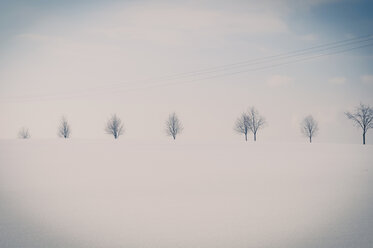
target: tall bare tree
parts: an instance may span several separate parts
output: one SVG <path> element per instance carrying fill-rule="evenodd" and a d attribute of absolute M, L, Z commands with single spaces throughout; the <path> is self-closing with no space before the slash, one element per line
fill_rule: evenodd
<path fill-rule="evenodd" d="M 68 138 L 70 137 L 71 133 L 71 129 L 69 124 L 65 116 L 64 115 L 61 119 L 60 124 L 58 128 L 58 132 L 57 133 L 59 137 Z"/>
<path fill-rule="evenodd" d="M 319 130 L 317 121 L 310 115 L 306 117 L 305 117 L 301 124 L 301 131 L 303 135 L 309 138 L 309 142 L 311 143 L 312 141 L 312 137 L 317 135 L 318 131 Z"/>
<path fill-rule="evenodd" d="M 247 135 L 250 130 L 250 122 L 249 117 L 247 113 L 242 113 L 241 115 L 236 121 L 234 129 L 237 133 L 244 134 L 245 138 L 245 141 L 247 141 Z"/>
<path fill-rule="evenodd" d="M 113 135 L 116 140 L 120 135 L 122 135 L 124 132 L 124 126 L 122 123 L 121 119 L 115 114 L 108 120 L 107 124 L 105 128 L 106 133 L 109 134 Z"/>
<path fill-rule="evenodd" d="M 370 106 L 360 103 L 360 105 L 356 107 L 354 112 L 346 112 L 345 114 L 347 118 L 353 121 L 354 125 L 361 128 L 363 132 L 363 143 L 365 146 L 366 140 L 366 134 L 369 129 L 373 128 L 373 110 Z"/>
<path fill-rule="evenodd" d="M 29 139 L 31 137 L 29 132 L 28 128 L 23 127 L 19 130 L 18 134 L 18 138 L 23 139 Z"/>
<path fill-rule="evenodd" d="M 166 122 L 166 133 L 168 136 L 172 136 L 175 141 L 177 135 L 181 133 L 183 131 L 183 127 L 180 120 L 179 119 L 176 114 L 177 113 L 171 113 L 169 116 L 168 120 Z"/>
<path fill-rule="evenodd" d="M 249 119 L 249 126 L 251 131 L 254 135 L 254 141 L 256 141 L 256 139 L 257 131 L 262 128 L 266 123 L 265 118 L 259 114 L 259 112 L 254 108 L 256 107 L 251 107 L 248 112 L 247 114 Z"/>

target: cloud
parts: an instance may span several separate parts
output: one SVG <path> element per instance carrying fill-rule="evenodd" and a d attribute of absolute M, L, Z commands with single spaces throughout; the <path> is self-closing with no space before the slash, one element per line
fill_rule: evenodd
<path fill-rule="evenodd" d="M 88 30 L 90 34 L 98 36 L 104 36 L 108 38 L 118 40 L 149 41 L 168 44 L 181 44 L 193 42 L 197 40 L 211 39 L 218 39 L 228 37 L 232 35 L 263 35 L 283 33 L 289 32 L 288 27 L 284 20 L 278 15 L 269 11 L 257 13 L 251 12 L 247 13 L 241 11 L 198 8 L 187 6 L 181 7 L 177 5 L 163 6 L 149 4 L 141 7 L 135 7 L 119 10 L 107 17 L 103 25 L 93 27 Z"/>
<path fill-rule="evenodd" d="M 366 84 L 367 85 L 373 85 L 373 75 L 365 75 L 361 76 L 361 79 L 362 83 Z"/>
<path fill-rule="evenodd" d="M 327 81 L 331 84 L 340 85 L 342 84 L 345 84 L 347 80 L 345 77 L 333 77 L 335 78 L 331 78 Z"/>
<path fill-rule="evenodd" d="M 17 36 L 19 38 L 28 40 L 36 42 L 48 42 L 52 40 L 57 40 L 51 36 L 47 35 L 40 34 L 36 33 L 25 33 Z"/>
<path fill-rule="evenodd" d="M 288 76 L 280 75 L 273 75 L 267 79 L 267 84 L 270 86 L 274 87 L 278 87 L 285 86 L 291 84 L 294 80 L 294 79 Z"/>
<path fill-rule="evenodd" d="M 308 35 L 304 35 L 300 36 L 300 39 L 306 41 L 310 42 L 315 41 L 319 38 L 314 34 L 306 34 Z"/>

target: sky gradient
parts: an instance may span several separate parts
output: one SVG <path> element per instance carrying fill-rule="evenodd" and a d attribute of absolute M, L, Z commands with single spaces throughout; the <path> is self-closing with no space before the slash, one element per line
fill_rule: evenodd
<path fill-rule="evenodd" d="M 345 111 L 351 110 L 361 102 L 373 106 L 373 48 L 371 40 L 351 44 L 346 48 L 355 48 L 348 51 L 318 57 L 318 55 L 345 49 L 316 51 L 308 50 L 303 57 L 290 57 L 276 60 L 272 58 L 260 63 L 256 60 L 241 67 L 218 69 L 212 73 L 180 74 L 280 54 L 292 55 L 289 52 L 373 34 L 373 3 L 369 1 L 330 1 L 326 0 L 290 1 L 235 1 L 227 3 L 222 1 L 101 1 L 1 1 L 0 9 L 0 138 L 15 138 L 19 129 L 24 126 L 29 127 L 32 138 L 57 138 L 57 126 L 62 115 L 66 116 L 72 127 L 72 138 L 110 139 L 104 130 L 106 120 L 115 113 L 122 118 L 126 131 L 122 138 L 142 142 L 149 140 L 166 141 L 171 139 L 164 134 L 164 124 L 169 113 L 175 111 L 183 123 L 185 130 L 179 139 L 196 142 L 242 142 L 243 138 L 233 132 L 235 119 L 250 106 L 255 106 L 267 121 L 267 126 L 258 133 L 258 142 L 306 142 L 300 131 L 300 123 L 305 116 L 312 114 L 319 123 L 320 132 L 313 142 L 348 143 L 361 143 L 361 134 L 344 115 Z M 367 135 L 367 144 L 373 144 L 373 135 L 370 130 Z"/>

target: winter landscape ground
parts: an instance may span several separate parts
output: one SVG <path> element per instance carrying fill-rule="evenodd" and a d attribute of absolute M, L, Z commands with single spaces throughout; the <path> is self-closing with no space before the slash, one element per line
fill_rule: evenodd
<path fill-rule="evenodd" d="M 278 143 L 256 143 L 200 144 L 179 142 L 142 144 L 125 140 L 29 140 L 0 140 L 0 248 L 28 247 L 58 247 L 191 247 L 212 248 L 227 247 L 342 248 L 360 248 L 373 247 L 373 145 Z"/>

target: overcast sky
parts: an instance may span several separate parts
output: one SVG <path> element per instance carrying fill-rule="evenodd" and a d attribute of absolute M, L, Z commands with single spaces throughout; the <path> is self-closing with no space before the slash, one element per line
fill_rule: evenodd
<path fill-rule="evenodd" d="M 234 133 L 233 126 L 237 117 L 250 106 L 255 106 L 266 119 L 268 124 L 258 135 L 258 142 L 307 142 L 301 135 L 299 124 L 304 117 L 310 114 L 319 122 L 320 132 L 313 142 L 361 143 L 361 133 L 344 116 L 344 111 L 351 110 L 361 102 L 373 106 L 373 44 L 373 40 L 362 41 L 360 37 L 373 34 L 373 3 L 369 1 L 335 1 L 329 0 L 279 1 L 168 1 L 0 1 L 0 138 L 16 138 L 18 130 L 23 126 L 29 127 L 32 138 L 57 138 L 56 131 L 60 117 L 64 114 L 72 125 L 72 138 L 112 138 L 104 133 L 105 121 L 116 112 L 124 122 L 126 131 L 122 139 L 141 141 L 168 141 L 164 133 L 164 123 L 169 113 L 175 110 L 186 128 L 179 140 L 198 142 L 243 142 L 244 138 Z M 221 67 L 193 75 L 185 73 L 262 58 L 285 53 L 285 58 L 272 57 L 265 60 L 255 60 L 237 67 Z M 330 43 L 335 45 L 319 50 L 305 49 Z M 367 134 L 367 143 L 373 144 L 373 130 Z M 302 50 L 303 54 L 295 56 L 291 51 Z M 339 42 L 348 40 L 349 44 Z"/>

